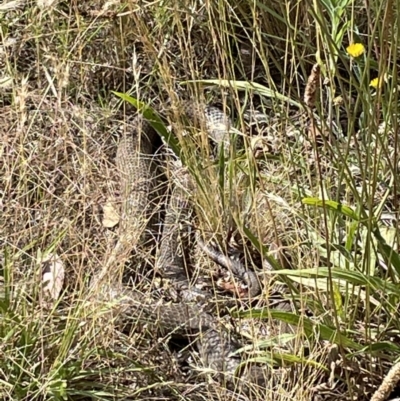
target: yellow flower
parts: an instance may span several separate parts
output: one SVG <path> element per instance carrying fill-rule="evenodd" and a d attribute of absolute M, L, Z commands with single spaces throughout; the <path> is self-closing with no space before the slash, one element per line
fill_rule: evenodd
<path fill-rule="evenodd" d="M 346 48 L 347 52 L 350 56 L 355 58 L 360 56 L 364 53 L 365 49 L 363 44 L 359 43 L 353 43 Z"/>
<path fill-rule="evenodd" d="M 379 78 L 375 78 L 371 80 L 369 86 L 374 88 L 376 89 L 382 86 L 383 79 L 382 81 L 382 79 L 378 77 Z"/>
<path fill-rule="evenodd" d="M 388 81 L 391 77 L 392 76 L 386 73 L 382 75 L 381 76 L 371 80 L 369 86 L 374 88 L 376 89 L 382 87 L 385 82 L 388 83 Z"/>

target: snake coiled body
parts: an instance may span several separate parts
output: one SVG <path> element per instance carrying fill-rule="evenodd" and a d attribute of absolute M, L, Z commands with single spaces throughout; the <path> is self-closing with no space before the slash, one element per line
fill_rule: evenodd
<path fill-rule="evenodd" d="M 166 305 L 143 304 L 143 298 L 123 289 L 125 306 L 122 314 L 136 317 L 144 313 L 149 322 L 156 322 L 163 331 L 195 336 L 198 350 L 204 367 L 214 370 L 224 376 L 232 377 L 242 361 L 240 357 L 234 354 L 241 346 L 216 318 L 206 312 L 197 303 L 189 303 L 199 295 L 206 297 L 210 294 L 194 293 L 190 290 L 189 282 L 181 254 L 178 252 L 179 234 L 177 227 L 187 219 L 189 206 L 188 192 L 193 186 L 188 171 L 176 169 L 175 180 L 166 209 L 163 231 L 156 263 L 156 267 L 164 274 L 170 277 L 175 286 L 183 294 L 181 303 Z M 100 276 L 104 277 L 113 270 L 113 264 L 121 253 L 126 253 L 133 249 L 141 239 L 149 219 L 151 208 L 151 197 L 156 185 L 156 178 L 152 157 L 156 134 L 151 125 L 139 115 L 133 122 L 133 132 L 127 133 L 121 140 L 118 146 L 116 163 L 121 177 L 121 184 L 123 197 L 119 238 L 111 256 L 105 265 Z M 229 149 L 229 135 L 230 119 L 217 108 L 187 103 L 184 109 L 189 122 L 205 128 L 220 148 Z M 260 289 L 254 273 L 238 263 L 234 265 L 234 273 L 243 278 L 249 286 L 251 295 L 257 295 Z M 99 283 L 98 277 L 92 282 Z M 205 248 L 203 241 L 200 245 Z M 214 258 L 218 263 L 218 256 Z"/>
<path fill-rule="evenodd" d="M 244 345 L 213 316 L 197 304 L 184 302 L 171 304 L 155 304 L 144 301 L 145 297 L 141 294 L 126 288 L 115 290 L 114 286 L 114 290 L 120 299 L 119 306 L 119 312 L 126 318 L 136 323 L 140 322 L 157 328 L 163 336 L 168 335 L 172 337 L 186 337 L 196 345 L 201 359 L 202 367 L 212 372 L 217 378 L 231 386 L 241 380 L 243 384 L 247 382 L 259 384 L 265 384 L 265 370 L 256 365 L 250 365 L 248 370 L 240 370 L 241 365 L 245 362 L 237 351 Z"/>

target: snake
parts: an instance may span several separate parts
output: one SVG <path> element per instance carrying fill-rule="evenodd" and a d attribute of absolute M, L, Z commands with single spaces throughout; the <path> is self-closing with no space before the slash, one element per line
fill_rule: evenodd
<path fill-rule="evenodd" d="M 177 333 L 184 336 L 194 336 L 203 366 L 216 372 L 219 376 L 228 377 L 228 382 L 232 383 L 234 377 L 244 378 L 244 374 L 236 375 L 244 361 L 236 352 L 243 346 L 215 317 L 204 310 L 198 299 L 211 296 L 201 291 L 192 290 L 183 262 L 183 258 L 178 250 L 179 242 L 179 234 L 178 225 L 187 219 L 190 206 L 189 195 L 194 185 L 189 173 L 181 167 L 174 169 L 173 187 L 166 207 L 162 234 L 156 264 L 157 270 L 170 278 L 174 286 L 182 295 L 180 302 L 166 305 L 145 304 L 142 297 L 133 290 L 120 289 L 113 290 L 113 294 L 123 294 L 123 316 L 136 317 L 144 313 L 148 322 L 156 323 L 162 331 Z M 133 121 L 132 130 L 124 135 L 119 142 L 116 155 L 116 165 L 119 171 L 123 197 L 119 238 L 111 256 L 100 273 L 93 282 L 92 287 L 96 287 L 100 280 L 113 271 L 112 265 L 119 259 L 119 255 L 129 252 L 143 239 L 143 234 L 151 218 L 152 194 L 157 184 L 153 157 L 157 134 L 153 127 L 142 115 L 138 114 Z M 224 112 L 215 107 L 201 104 L 186 103 L 183 110 L 185 116 L 191 124 L 204 126 L 213 141 L 221 148 L 227 149 L 229 145 L 229 131 L 231 122 Z M 231 270 L 248 285 L 251 298 L 259 294 L 260 288 L 255 272 L 250 270 L 237 261 L 233 261 L 228 257 L 211 248 L 197 235 L 198 245 L 214 261 Z M 262 376 L 262 372 L 258 372 L 257 377 Z"/>

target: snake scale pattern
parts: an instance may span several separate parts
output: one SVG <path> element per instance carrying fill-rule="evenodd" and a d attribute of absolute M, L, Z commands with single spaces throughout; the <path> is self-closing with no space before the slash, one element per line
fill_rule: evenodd
<path fill-rule="evenodd" d="M 191 289 L 183 263 L 182 256 L 177 252 L 179 231 L 177 227 L 181 221 L 185 221 L 189 207 L 188 193 L 193 185 L 187 172 L 177 167 L 174 172 L 174 185 L 167 205 L 156 265 L 157 270 L 169 277 L 181 296 L 181 302 L 167 305 L 145 304 L 143 296 L 125 288 L 113 292 L 119 295 L 123 294 L 123 315 L 137 318 L 143 314 L 148 322 L 157 324 L 162 331 L 188 336 L 195 339 L 203 366 L 218 373 L 218 377 L 226 377 L 231 384 L 243 361 L 239 355 L 234 353 L 242 346 L 234 337 L 215 317 L 204 311 L 200 305 L 194 302 L 200 296 L 210 296 Z M 119 239 L 110 258 L 95 283 L 108 274 L 121 253 L 126 253 L 133 249 L 137 243 L 143 239 L 143 233 L 151 217 L 152 201 L 152 194 L 156 185 L 156 177 L 153 161 L 153 144 L 157 135 L 151 125 L 140 115 L 134 119 L 133 132 L 127 133 L 119 142 L 116 161 L 121 178 L 123 198 Z M 183 110 L 190 123 L 205 128 L 213 141 L 226 149 L 229 145 L 228 133 L 230 126 L 230 119 L 218 108 L 187 103 Z M 198 235 L 197 239 L 201 249 L 212 259 L 228 268 L 248 285 L 250 297 L 260 293 L 260 286 L 255 273 L 247 269 L 242 264 L 220 254 L 216 251 L 210 250 Z M 257 374 L 239 374 L 239 378 L 250 377 L 259 384 L 262 371 L 255 367 Z"/>

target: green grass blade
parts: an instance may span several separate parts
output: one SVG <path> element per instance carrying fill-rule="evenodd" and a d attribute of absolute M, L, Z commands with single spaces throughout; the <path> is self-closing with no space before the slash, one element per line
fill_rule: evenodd
<path fill-rule="evenodd" d="M 373 231 L 373 233 L 377 241 L 378 247 L 378 249 L 382 255 L 386 258 L 388 264 L 393 266 L 397 277 L 400 277 L 400 257 L 398 253 L 392 247 L 388 245 L 386 241 L 382 235 L 378 227 L 376 227 Z"/>
<path fill-rule="evenodd" d="M 254 82 L 242 81 L 229 80 L 219 79 L 206 79 L 204 80 L 194 80 L 182 81 L 181 84 L 197 83 L 206 85 L 219 86 L 225 88 L 233 88 L 240 91 L 250 91 L 255 92 L 261 96 L 274 99 L 285 102 L 291 105 L 296 107 L 300 110 L 305 110 L 302 104 L 290 98 L 275 91 L 260 84 Z"/>
<path fill-rule="evenodd" d="M 133 97 L 124 93 L 116 92 L 112 93 L 134 106 L 144 117 L 158 134 L 162 137 L 178 158 L 184 163 L 182 159 L 183 156 L 179 142 L 173 134 L 169 132 L 165 125 L 163 121 L 154 109 L 149 106 L 145 103 L 140 101 Z"/>
<path fill-rule="evenodd" d="M 329 210 L 333 211 L 345 216 L 352 218 L 353 220 L 360 221 L 359 215 L 351 208 L 338 202 L 330 200 L 324 200 L 317 198 L 305 198 L 301 200 L 304 205 L 314 206 L 321 208 L 325 208 Z"/>
<path fill-rule="evenodd" d="M 375 291 L 382 291 L 388 294 L 392 294 L 400 297 L 400 289 L 397 285 L 390 283 L 385 280 L 367 275 L 360 272 L 337 268 L 320 267 L 318 268 L 296 270 L 288 270 L 290 269 L 275 271 L 270 274 L 274 274 L 312 278 L 327 278 L 331 277 L 338 280 L 343 280 L 351 284 L 356 285 L 366 286 Z"/>
<path fill-rule="evenodd" d="M 239 312 L 233 315 L 244 318 L 261 318 L 276 319 L 292 325 L 304 328 L 304 330 L 307 336 L 311 336 L 318 332 L 321 339 L 356 350 L 360 350 L 363 346 L 353 341 L 335 329 L 333 329 L 325 325 L 313 322 L 311 319 L 288 312 L 281 311 L 268 308 L 262 308 L 260 309 L 253 309 L 249 311 Z"/>

